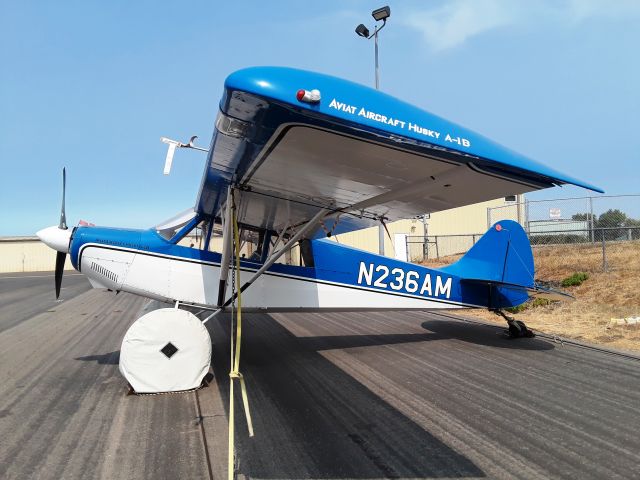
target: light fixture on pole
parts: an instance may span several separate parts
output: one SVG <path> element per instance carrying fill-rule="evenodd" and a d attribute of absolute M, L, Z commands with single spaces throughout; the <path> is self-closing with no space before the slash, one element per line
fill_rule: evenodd
<path fill-rule="evenodd" d="M 372 16 L 377 22 L 382 21 L 382 25 L 378 26 L 377 23 L 372 34 L 371 35 L 368 28 L 363 24 L 359 24 L 354 31 L 361 37 L 368 39 L 374 38 L 375 50 L 375 88 L 379 90 L 379 78 L 378 55 L 378 33 L 386 24 L 387 19 L 390 17 L 390 6 L 384 6 L 373 11 Z"/>
<path fill-rule="evenodd" d="M 369 32 L 368 28 L 364 25 L 363 24 L 359 24 L 356 28 L 356 32 L 359 36 L 367 38 L 369 37 Z"/>
<path fill-rule="evenodd" d="M 368 28 L 364 24 L 360 24 L 356 27 L 355 31 L 357 35 L 366 39 L 374 38 L 375 50 L 375 88 L 379 90 L 379 74 L 378 51 L 378 33 L 386 24 L 387 18 L 390 17 L 390 6 L 384 6 L 373 11 L 372 15 L 376 22 L 383 21 L 382 25 L 378 26 L 378 24 L 375 25 L 373 34 L 371 34 Z M 384 239 L 385 229 L 381 219 L 381 223 L 378 228 L 379 238 L 379 254 L 384 256 Z"/>

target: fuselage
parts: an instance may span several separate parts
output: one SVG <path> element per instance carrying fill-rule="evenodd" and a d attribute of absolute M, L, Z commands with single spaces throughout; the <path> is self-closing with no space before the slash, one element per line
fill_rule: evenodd
<path fill-rule="evenodd" d="M 326 310 L 435 309 L 440 308 L 485 307 L 484 293 L 462 288 L 458 277 L 438 270 L 392 259 L 342 245 L 332 240 L 312 240 L 313 266 L 274 264 L 242 295 L 243 308 L 253 310 L 285 311 L 290 310 Z M 179 245 L 163 238 L 154 230 L 130 230 L 96 227 L 76 227 L 72 235 L 69 252 L 73 266 L 87 276 L 94 287 L 127 292 L 162 301 L 195 305 L 212 308 L 217 306 L 221 253 Z M 247 280 L 262 264 L 242 259 L 240 273 L 241 281 Z"/>

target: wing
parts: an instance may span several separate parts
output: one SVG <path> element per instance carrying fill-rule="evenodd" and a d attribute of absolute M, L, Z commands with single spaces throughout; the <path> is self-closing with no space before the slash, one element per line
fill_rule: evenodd
<path fill-rule="evenodd" d="M 306 222 L 320 209 L 331 204 L 337 233 L 354 230 L 377 224 L 382 219 L 390 221 L 563 184 L 571 184 L 601 192 L 598 188 L 565 175 L 500 146 L 473 132 L 376 90 L 326 75 L 280 67 L 257 67 L 238 71 L 227 78 L 196 207 L 201 214 L 219 217 L 227 185 L 234 183 L 242 190 L 240 221 L 246 226 L 277 231 Z"/>

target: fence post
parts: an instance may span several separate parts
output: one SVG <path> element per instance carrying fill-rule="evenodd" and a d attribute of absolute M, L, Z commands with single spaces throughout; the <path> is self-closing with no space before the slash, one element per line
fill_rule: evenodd
<path fill-rule="evenodd" d="M 591 243 L 595 243 L 594 221 L 593 214 L 593 197 L 589 197 L 590 212 L 589 221 L 590 228 L 591 234 Z"/>
<path fill-rule="evenodd" d="M 607 271 L 606 250 L 606 244 L 604 230 L 602 230 L 602 268 L 603 272 Z"/>
<path fill-rule="evenodd" d="M 423 261 L 424 261 L 429 258 L 428 257 L 428 232 L 427 215 L 423 213 L 422 217 L 423 229 Z"/>
<path fill-rule="evenodd" d="M 491 207 L 487 207 L 487 230 L 490 229 L 491 225 Z"/>
<path fill-rule="evenodd" d="M 631 241 L 632 239 L 632 230 L 630 227 L 628 230 L 628 240 Z"/>
<path fill-rule="evenodd" d="M 435 240 L 436 254 L 436 258 L 439 259 L 439 255 L 438 240 L 438 236 L 435 236 Z"/>

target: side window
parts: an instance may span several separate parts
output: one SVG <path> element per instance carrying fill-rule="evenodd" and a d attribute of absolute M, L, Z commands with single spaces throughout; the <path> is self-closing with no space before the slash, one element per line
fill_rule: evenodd
<path fill-rule="evenodd" d="M 184 236 L 180 240 L 177 244 L 181 246 L 185 246 L 191 248 L 202 250 L 204 247 L 207 232 L 209 224 L 207 220 L 202 220 L 204 221 L 199 222 L 195 227 Z"/>
<path fill-rule="evenodd" d="M 210 220 L 206 219 L 201 221 L 180 239 L 177 243 L 178 245 L 199 250 L 204 250 L 206 245 L 206 241 L 210 225 Z M 239 233 L 241 238 L 240 247 L 241 259 L 256 262 L 260 261 L 259 251 L 260 233 L 256 231 L 241 229 Z M 312 266 L 313 263 L 309 248 L 301 248 L 302 245 L 296 244 L 290 251 L 280 257 L 277 262 L 292 265 L 301 265 Z M 208 251 L 222 253 L 223 245 L 221 224 L 214 224 L 211 234 L 208 247 Z M 271 252 L 276 241 L 276 236 L 271 236 L 269 249 Z M 282 248 L 284 241 L 280 241 L 278 247 Z"/>

